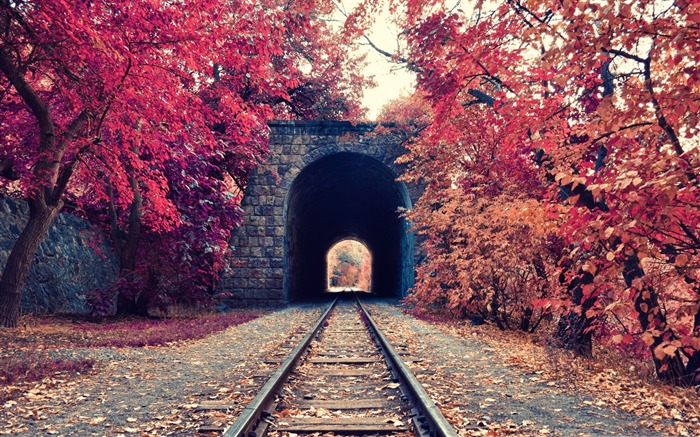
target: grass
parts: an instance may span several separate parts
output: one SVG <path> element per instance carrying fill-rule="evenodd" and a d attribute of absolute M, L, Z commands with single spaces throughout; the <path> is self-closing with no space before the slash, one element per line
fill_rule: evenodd
<path fill-rule="evenodd" d="M 34 351 L 23 351 L 18 354 L 4 357 L 0 357 L 0 388 L 0 403 L 5 402 L 15 397 L 23 391 L 22 387 L 30 383 L 44 380 L 48 378 L 62 379 L 74 378 L 81 375 L 88 374 L 98 362 L 93 359 L 61 359 L 52 357 L 45 351 Z"/>
<path fill-rule="evenodd" d="M 3 348 L 50 349 L 62 348 L 129 347 L 164 346 L 174 342 L 200 339 L 254 319 L 265 313 L 259 311 L 239 310 L 221 314 L 207 313 L 194 316 L 167 319 L 131 318 L 94 319 L 83 317 L 51 316 L 47 317 L 25 316 L 20 319 L 19 328 L 10 330 L 0 330 L 0 344 Z"/>
<path fill-rule="evenodd" d="M 0 366 L 0 381 L 6 384 L 12 384 L 19 381 L 28 382 L 40 381 L 46 377 L 55 375 L 61 373 L 77 373 L 86 372 L 92 369 L 97 362 L 92 359 L 69 360 L 52 358 L 44 351 L 29 351 L 18 356 L 13 356 L 2 359 Z"/>

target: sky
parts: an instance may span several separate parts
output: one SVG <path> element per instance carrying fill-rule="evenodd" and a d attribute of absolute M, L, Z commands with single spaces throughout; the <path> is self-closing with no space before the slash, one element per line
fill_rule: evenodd
<path fill-rule="evenodd" d="M 366 117 L 370 120 L 374 120 L 386 103 L 401 96 L 410 94 L 414 86 L 414 74 L 409 72 L 405 69 L 389 62 L 385 56 L 380 54 L 373 49 L 363 40 L 358 40 L 362 45 L 358 46 L 359 53 L 367 53 L 367 60 L 368 64 L 364 71 L 365 76 L 372 76 L 377 84 L 375 88 L 366 89 L 364 94 L 363 103 L 369 111 Z M 388 13 L 382 13 L 376 20 L 374 25 L 367 36 L 371 39 L 373 43 L 383 50 L 389 52 L 393 52 L 397 49 L 396 36 L 398 32 L 397 27 L 390 22 Z M 360 0 L 336 0 L 349 13 Z M 337 19 L 344 20 L 343 14 L 337 13 Z"/>

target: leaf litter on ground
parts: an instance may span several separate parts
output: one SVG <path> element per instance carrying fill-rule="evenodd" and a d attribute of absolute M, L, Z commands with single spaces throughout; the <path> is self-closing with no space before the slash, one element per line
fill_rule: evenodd
<path fill-rule="evenodd" d="M 576 358 L 565 351 L 541 344 L 537 337 L 524 333 L 500 330 L 490 325 L 473 326 L 463 320 L 438 319 L 415 320 L 414 323 L 428 325 L 451 337 L 477 345 L 480 353 L 489 355 L 494 362 L 517 371 L 521 381 L 537 384 L 547 390 L 589 397 L 580 402 L 580 407 L 601 410 L 607 408 L 632 415 L 638 423 L 652 433 L 657 432 L 666 435 L 700 435 L 700 400 L 697 388 L 671 387 L 653 379 L 653 369 L 641 369 L 646 363 L 626 357 L 611 356 L 603 349 L 597 350 L 595 359 Z M 515 380 L 494 376 L 489 369 L 475 365 L 475 367 L 461 369 L 463 373 L 482 368 L 482 373 L 474 373 L 468 377 L 487 397 L 482 399 L 478 409 L 487 409 L 505 397 L 518 399 L 527 403 L 532 393 L 509 393 Z M 457 407 L 449 408 L 463 392 L 464 388 L 452 385 L 451 392 L 445 396 L 447 415 L 459 416 L 464 414 L 464 408 Z M 431 367 L 437 373 L 419 379 L 444 381 L 444 375 L 448 375 L 453 379 L 459 372 L 451 371 L 444 365 Z M 521 433 L 511 424 L 499 425 L 489 424 L 490 429 L 500 432 Z M 417 346 L 421 337 L 412 333 L 403 341 Z M 389 321 L 396 314 L 379 307 L 375 307 Z M 568 413 L 562 408 L 553 408 L 551 412 L 563 416 Z M 603 416 L 607 413 L 591 411 L 590 416 Z M 458 358 L 447 355 L 445 362 Z M 522 425 L 533 426 L 529 421 L 523 421 Z M 450 381 L 445 381 L 443 387 L 450 387 Z M 429 384 L 433 390 L 441 384 Z M 605 432 L 593 428 L 593 434 Z M 544 433 L 553 433 L 552 429 L 547 429 Z M 637 428 L 635 434 L 645 432 Z M 412 363 L 415 368 L 420 363 Z"/>

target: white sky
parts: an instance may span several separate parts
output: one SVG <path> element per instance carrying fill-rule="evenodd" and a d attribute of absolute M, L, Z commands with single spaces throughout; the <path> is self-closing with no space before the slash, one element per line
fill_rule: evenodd
<path fill-rule="evenodd" d="M 375 88 L 365 89 L 363 103 L 369 110 L 367 116 L 368 120 L 374 120 L 386 103 L 401 96 L 410 94 L 413 90 L 415 79 L 413 74 L 395 64 L 391 63 L 385 56 L 378 53 L 367 44 L 365 40 L 361 39 L 356 42 L 364 44 L 358 47 L 361 53 L 367 53 L 368 66 L 364 70 L 365 76 L 373 77 L 377 84 Z M 375 23 L 368 36 L 376 46 L 387 52 L 394 53 L 397 48 L 396 36 L 399 32 L 396 26 L 390 22 L 388 13 L 384 12 L 376 18 Z M 350 13 L 359 0 L 337 0 L 335 1 L 345 7 L 346 12 Z M 344 21 L 343 15 L 337 12 L 337 19 Z"/>

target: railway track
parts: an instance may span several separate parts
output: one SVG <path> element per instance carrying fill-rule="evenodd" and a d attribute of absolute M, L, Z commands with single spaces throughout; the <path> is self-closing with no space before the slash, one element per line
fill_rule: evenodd
<path fill-rule="evenodd" d="M 353 295 L 352 300 L 346 296 L 333 302 L 312 328 L 284 359 L 279 359 L 280 365 L 235 422 L 222 433 L 224 437 L 280 436 L 294 434 L 320 434 L 422 436 L 457 436 L 456 432 L 445 419 L 409 370 L 400 354 L 386 339 L 360 301 Z"/>

